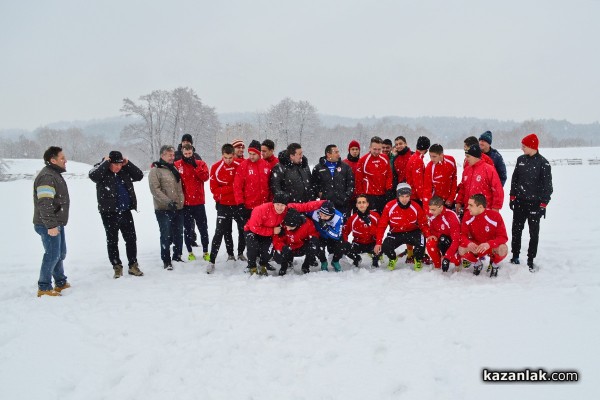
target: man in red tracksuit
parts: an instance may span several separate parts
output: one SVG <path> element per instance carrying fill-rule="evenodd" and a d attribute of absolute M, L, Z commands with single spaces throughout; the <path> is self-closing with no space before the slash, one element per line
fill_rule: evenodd
<path fill-rule="evenodd" d="M 294 257 L 306 256 L 302 265 L 302 272 L 306 274 L 310 272 L 310 264 L 315 261 L 318 252 L 319 242 L 319 234 L 311 220 L 293 208 L 289 208 L 283 222 L 282 228 L 279 234 L 273 236 L 273 240 L 274 260 L 281 265 L 279 272 L 279 276 L 284 276 L 293 261 Z"/>
<path fill-rule="evenodd" d="M 412 190 L 411 199 L 423 206 L 425 166 L 423 159 L 430 146 L 430 140 L 424 136 L 420 136 L 417 141 L 416 151 L 410 158 L 406 166 L 406 181 L 410 186 Z"/>
<path fill-rule="evenodd" d="M 406 182 L 406 167 L 410 158 L 414 153 L 410 149 L 407 144 L 405 137 L 401 136 L 395 137 L 395 144 L 394 151 L 392 157 L 392 161 L 394 173 L 394 184 L 396 185 L 399 183 Z"/>
<path fill-rule="evenodd" d="M 445 206 L 450 208 L 453 206 L 456 195 L 457 187 L 457 169 L 455 160 L 452 156 L 444 154 L 443 147 L 439 144 L 435 144 L 430 147 L 429 151 L 431 160 L 426 166 L 425 171 L 423 189 L 423 206 L 424 210 L 428 209 L 428 202 L 435 194 L 444 200 Z"/>
<path fill-rule="evenodd" d="M 271 169 L 279 163 L 279 159 L 274 154 L 274 149 L 275 145 L 273 141 L 269 139 L 265 139 L 261 144 L 260 148 L 261 150 L 261 155 L 263 159 L 269 163 Z"/>
<path fill-rule="evenodd" d="M 347 247 L 346 255 L 352 259 L 355 267 L 359 267 L 362 260 L 360 254 L 367 253 L 373 255 L 372 267 L 378 268 L 379 255 L 375 255 L 374 248 L 376 243 L 377 225 L 381 216 L 375 211 L 369 210 L 369 204 L 366 195 L 359 195 L 356 199 L 356 207 L 357 211 L 346 221 L 342 231 L 343 239 Z M 347 242 L 351 233 L 354 238 L 351 245 Z"/>
<path fill-rule="evenodd" d="M 414 246 L 414 270 L 419 272 L 422 268 L 422 260 L 425 250 L 425 237 L 429 236 L 429 228 L 427 224 L 427 218 L 420 205 L 416 202 L 411 200 L 411 187 L 406 183 L 401 183 L 396 187 L 397 199 L 393 200 L 386 204 L 384 210 L 378 223 L 377 230 L 376 245 L 373 251 L 377 254 L 383 253 L 389 258 L 388 269 L 394 271 L 397 261 L 397 257 L 395 251 L 396 248 L 403 244 L 410 244 Z M 389 224 L 389 232 L 384 242 L 383 236 Z"/>
<path fill-rule="evenodd" d="M 214 264 L 224 236 L 228 256 L 228 260 L 235 260 L 232 236 L 232 220 L 236 221 L 238 228 L 239 237 L 238 244 L 238 254 L 243 254 L 245 247 L 245 237 L 243 232 L 244 222 L 243 216 L 239 212 L 239 208 L 234 195 L 234 182 L 236 171 L 239 166 L 239 161 L 234 159 L 234 147 L 230 144 L 226 144 L 222 146 L 222 159 L 216 163 L 211 167 L 210 180 L 210 188 L 216 203 L 217 215 L 216 228 L 212 243 L 207 273 L 212 273 L 214 270 Z"/>
<path fill-rule="evenodd" d="M 500 262 L 505 258 L 508 253 L 508 249 L 507 244 L 508 238 L 504 222 L 499 212 L 492 210 L 486 208 L 486 198 L 481 194 L 475 194 L 470 197 L 468 203 L 468 210 L 463 217 L 459 250 L 459 255 L 474 265 L 473 273 L 478 276 L 482 268 L 482 263 L 480 259 L 486 255 L 490 255 L 490 277 L 496 277 L 498 272 Z"/>
<path fill-rule="evenodd" d="M 459 215 L 473 194 L 484 194 L 487 206 L 493 210 L 498 211 L 502 208 L 504 197 L 504 191 L 495 167 L 488 164 L 481 160 L 481 150 L 478 144 L 471 146 L 466 152 L 467 163 L 464 169 L 461 183 L 456 200 L 456 210 Z"/>
<path fill-rule="evenodd" d="M 194 221 L 200 232 L 202 246 L 205 260 L 208 261 L 209 255 L 208 251 L 209 241 L 207 219 L 205 207 L 205 198 L 204 183 L 209 180 L 209 173 L 207 164 L 202 160 L 197 160 L 194 153 L 194 150 L 191 144 L 186 143 L 182 147 L 182 158 L 174 163 L 175 166 L 179 172 L 182 180 L 184 196 L 184 241 L 189 254 L 188 260 L 192 261 L 196 259 L 195 255 L 193 254 L 192 247 L 194 240 Z"/>
<path fill-rule="evenodd" d="M 246 272 L 253 274 L 260 272 L 261 275 L 267 275 L 267 264 L 271 255 L 270 251 L 273 241 L 273 235 L 279 235 L 282 229 L 281 225 L 287 213 L 288 208 L 294 208 L 300 212 L 311 212 L 319 209 L 326 200 L 312 201 L 305 203 L 288 203 L 289 196 L 283 192 L 279 192 L 274 195 L 273 202 L 268 202 L 254 208 L 250 218 L 244 228 L 246 239 L 248 260 L 248 264 Z M 258 272 L 256 264 L 259 257 L 261 269 Z"/>
<path fill-rule="evenodd" d="M 445 203 L 442 197 L 435 195 L 429 201 L 428 207 L 430 216 L 429 224 L 430 236 L 427 237 L 426 245 L 427 251 L 434 264 L 435 268 L 442 268 L 443 272 L 448 272 L 450 261 L 458 266 L 460 262 L 457 255 L 460 239 L 460 221 L 455 213 L 444 206 Z"/>
<path fill-rule="evenodd" d="M 236 202 L 239 206 L 239 212 L 243 217 L 245 222 L 249 219 L 252 209 L 270 200 L 271 195 L 269 183 L 271 168 L 268 162 L 261 158 L 261 144 L 256 140 L 252 140 L 248 148 L 248 158 L 241 162 L 240 166 L 237 168 L 234 180 L 234 194 Z"/>
<path fill-rule="evenodd" d="M 375 135 L 371 140 L 369 149 L 369 153 L 359 159 L 355 176 L 355 186 L 357 193 L 366 194 L 372 209 L 380 213 L 385 205 L 387 191 L 392 190 L 393 179 L 390 164 L 388 157 L 382 154 L 382 139 Z"/>

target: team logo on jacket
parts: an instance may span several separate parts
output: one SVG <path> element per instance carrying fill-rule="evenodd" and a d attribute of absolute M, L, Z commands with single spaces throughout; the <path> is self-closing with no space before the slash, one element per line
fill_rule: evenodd
<path fill-rule="evenodd" d="M 341 167 L 337 167 L 337 171 L 340 172 L 341 172 Z"/>
<path fill-rule="evenodd" d="M 268 174 L 268 168 L 264 168 L 264 173 L 267 174 Z"/>
<path fill-rule="evenodd" d="M 477 175 L 476 180 L 478 182 L 482 181 L 480 180 L 482 179 L 480 175 Z"/>
<path fill-rule="evenodd" d="M 445 225 L 442 224 L 441 226 L 441 230 L 445 230 L 446 229 Z"/>
<path fill-rule="evenodd" d="M 490 229 L 489 225 L 486 225 L 485 227 L 485 231 L 488 232 L 490 231 Z"/>

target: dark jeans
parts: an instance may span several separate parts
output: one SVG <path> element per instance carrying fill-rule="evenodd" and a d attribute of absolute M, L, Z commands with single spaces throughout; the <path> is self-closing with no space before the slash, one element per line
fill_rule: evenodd
<path fill-rule="evenodd" d="M 174 258 L 181 257 L 183 241 L 183 212 L 180 210 L 175 211 L 167 210 L 155 210 L 156 218 L 159 225 L 160 233 L 161 255 L 161 259 L 165 262 L 171 262 L 170 249 L 171 244 L 174 244 L 173 255 Z"/>
<path fill-rule="evenodd" d="M 109 260 L 113 266 L 122 264 L 119 254 L 118 242 L 120 230 L 126 245 L 126 251 L 129 267 L 137 261 L 137 255 L 136 234 L 134 222 L 131 211 L 127 211 L 120 213 L 100 213 L 106 234 L 107 242 L 107 248 Z"/>
<path fill-rule="evenodd" d="M 63 286 L 67 283 L 67 278 L 64 273 L 63 261 L 66 257 L 66 247 L 65 230 L 64 226 L 58 226 L 59 234 L 56 236 L 50 236 L 46 227 L 40 224 L 36 224 L 33 229 L 40 235 L 45 252 L 43 256 L 38 283 L 39 289 L 44 291 L 53 290 L 52 279 L 53 277 L 56 286 Z"/>
<path fill-rule="evenodd" d="M 375 242 L 368 244 L 362 244 L 354 242 L 352 244 L 348 243 L 346 245 L 347 248 L 346 255 L 354 261 L 361 255 L 359 254 L 367 253 L 373 255 L 372 266 L 378 266 L 378 261 L 380 256 L 374 254 L 374 250 Z"/>
<path fill-rule="evenodd" d="M 316 257 L 319 243 L 317 238 L 311 238 L 306 241 L 302 247 L 295 250 L 293 250 L 288 246 L 284 246 L 281 252 L 275 252 L 273 257 L 274 261 L 281 265 L 281 267 L 284 271 L 288 269 L 292 263 L 294 258 L 297 257 L 305 256 L 305 259 L 302 265 L 302 269 L 308 269 Z"/>
<path fill-rule="evenodd" d="M 192 253 L 192 244 L 196 239 L 195 229 L 194 225 L 197 226 L 200 233 L 203 252 L 208 252 L 209 240 L 207 221 L 207 218 L 204 204 L 191 206 L 184 206 L 183 213 L 184 211 L 184 240 L 188 252 Z"/>
<path fill-rule="evenodd" d="M 425 251 L 425 240 L 420 230 L 417 229 L 409 232 L 397 232 L 399 233 L 389 232 L 382 245 L 382 253 L 386 255 L 390 259 L 397 259 L 395 249 L 403 244 L 409 244 L 414 246 L 413 254 L 416 261 L 421 261 Z"/>
<path fill-rule="evenodd" d="M 215 233 L 213 237 L 210 254 L 210 262 L 214 264 L 224 236 L 226 248 L 228 255 L 234 255 L 232 235 L 232 221 L 235 220 L 237 225 L 239 238 L 238 243 L 238 254 L 242 254 L 246 247 L 245 234 L 243 229 L 246 222 L 245 215 L 240 214 L 238 206 L 231 206 L 223 205 L 216 203 L 217 217 Z"/>
<path fill-rule="evenodd" d="M 260 265 L 266 265 L 271 257 L 272 243 L 272 236 L 262 236 L 254 233 L 250 231 L 246 231 L 247 256 L 248 260 L 248 268 L 256 268 L 256 262 L 257 258 L 260 258 Z"/>
<path fill-rule="evenodd" d="M 344 253 L 344 246 L 342 240 L 336 240 L 329 238 L 324 238 L 320 237 L 319 240 L 318 259 L 319 257 L 320 262 L 326 262 L 327 258 L 325 254 L 325 248 L 331 254 L 333 254 L 332 262 L 338 262 L 342 257 Z"/>
<path fill-rule="evenodd" d="M 516 258 L 520 255 L 522 234 L 526 220 L 528 223 L 530 238 L 527 256 L 529 260 L 536 258 L 539 239 L 540 220 L 539 209 L 540 211 L 539 202 L 533 203 L 516 199 L 513 214 L 511 251 Z"/>

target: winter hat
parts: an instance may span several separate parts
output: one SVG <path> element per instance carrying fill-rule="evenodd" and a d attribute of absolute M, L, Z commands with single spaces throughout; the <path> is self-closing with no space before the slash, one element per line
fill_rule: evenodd
<path fill-rule="evenodd" d="M 531 149 L 538 150 L 539 146 L 539 140 L 536 134 L 535 133 L 531 133 L 523 138 L 521 142 L 524 146 L 531 148 Z"/>
<path fill-rule="evenodd" d="M 356 147 L 359 148 L 360 151 L 360 145 L 358 141 L 354 140 L 353 140 L 349 143 L 348 148 L 348 152 L 352 147 Z"/>
<path fill-rule="evenodd" d="M 280 192 L 275 194 L 273 199 L 273 203 L 278 203 L 287 205 L 289 202 L 289 196 L 285 193 Z"/>
<path fill-rule="evenodd" d="M 480 142 L 482 140 L 486 142 L 490 145 L 492 144 L 492 133 L 491 131 L 487 131 L 483 133 L 482 133 L 480 137 L 479 138 Z"/>
<path fill-rule="evenodd" d="M 399 183 L 396 188 L 396 192 L 397 196 L 404 195 L 410 195 L 412 194 L 412 190 L 411 186 L 407 183 L 403 182 L 404 183 Z"/>
<path fill-rule="evenodd" d="M 236 139 L 232 142 L 232 146 L 235 148 L 239 146 L 245 146 L 245 145 L 242 139 Z"/>
<path fill-rule="evenodd" d="M 109 155 L 110 161 L 110 163 L 123 163 L 124 161 L 123 157 L 121 152 L 117 151 L 110 151 Z"/>
<path fill-rule="evenodd" d="M 465 152 L 466 155 L 468 155 L 472 156 L 476 158 L 480 158 L 482 157 L 482 153 L 480 148 L 479 146 L 474 144 L 475 145 L 471 145 Z"/>
<path fill-rule="evenodd" d="M 334 205 L 331 201 L 327 200 L 322 204 L 320 210 L 319 208 L 319 212 L 329 216 L 333 216 L 335 213 L 335 209 Z"/>
<path fill-rule="evenodd" d="M 181 139 L 181 142 L 187 141 L 188 142 L 191 144 L 193 144 L 193 140 L 191 134 L 184 134 Z"/>
<path fill-rule="evenodd" d="M 252 140 L 248 148 L 248 153 L 253 153 L 259 155 L 261 154 L 261 146 L 260 142 L 256 140 Z"/>
<path fill-rule="evenodd" d="M 425 136 L 420 136 L 417 141 L 417 145 L 416 146 L 417 150 L 428 150 L 430 146 L 430 139 Z"/>
<path fill-rule="evenodd" d="M 283 223 L 285 226 L 296 227 L 300 226 L 304 222 L 301 213 L 296 210 L 292 208 L 290 208 L 287 213 L 284 219 Z"/>

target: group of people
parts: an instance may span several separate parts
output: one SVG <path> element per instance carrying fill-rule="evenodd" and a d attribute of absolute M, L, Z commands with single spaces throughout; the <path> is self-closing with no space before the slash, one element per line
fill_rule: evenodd
<path fill-rule="evenodd" d="M 252 140 L 245 155 L 246 144 L 239 139 L 221 146 L 221 159 L 209 168 L 195 150 L 192 135 L 184 134 L 177 150 L 171 145 L 161 146 L 159 159 L 151 165 L 148 179 L 160 232 L 160 254 L 165 270 L 173 270 L 173 262 L 182 262 L 184 243 L 191 261 L 196 260 L 197 226 L 208 274 L 214 272 L 216 258 L 224 238 L 228 260 L 236 261 L 232 225 L 236 222 L 238 239 L 237 260 L 247 262 L 247 273 L 265 275 L 275 270 L 271 262 L 280 264 L 278 275 L 286 275 L 296 257 L 305 257 L 300 270 L 307 274 L 312 266 L 341 271 L 340 261 L 345 254 L 359 268 L 364 253 L 371 257 L 371 267 L 378 267 L 383 254 L 388 258 L 388 270 L 394 270 L 401 256 L 418 272 L 426 262 L 447 272 L 452 264 L 481 273 L 485 256 L 489 257 L 488 271 L 491 277 L 497 276 L 500 262 L 509 254 L 507 232 L 499 210 L 503 207 L 506 167 L 500 153 L 492 147 L 492 132 L 486 131 L 479 138 L 471 137 L 464 140 L 465 157 L 462 178 L 458 181 L 456 160 L 424 136 L 418 138 L 413 152 L 402 135 L 392 140 L 371 137 L 367 154 L 361 155 L 361 144 L 354 140 L 349 143 L 347 159 L 342 160 L 339 147 L 330 143 L 312 170 L 299 143 L 291 143 L 275 157 L 275 142 Z M 69 199 L 67 186 L 61 175 L 66 169 L 66 156 L 60 147 L 50 147 L 44 154 L 45 166 L 34 181 L 34 227 L 42 239 L 45 251 L 38 283 L 38 295 L 58 296 L 69 286 L 62 263 L 66 254 L 65 227 L 68 221 Z M 124 237 L 129 275 L 143 276 L 137 261 L 136 232 L 131 210 L 138 209 L 133 183 L 143 179 L 144 173 L 118 151 L 112 151 L 89 172 L 90 179 L 96 183 L 98 207 L 106 233 L 108 255 L 116 279 L 123 275 L 123 264 L 119 255 L 118 232 Z M 534 273 L 539 236 L 539 226 L 552 194 L 551 164 L 538 152 L 539 140 L 534 133 L 522 139 L 523 154 L 517 160 L 510 187 L 510 208 L 513 212 L 511 263 L 520 264 L 521 235 L 526 221 L 529 225 L 530 238 L 527 260 L 528 269 Z M 214 234 L 209 248 L 208 222 L 205 207 L 205 184 L 207 180 L 216 204 L 217 216 Z M 424 156 L 429 152 L 431 161 L 425 166 Z M 401 245 L 407 245 L 404 252 L 397 254 Z M 330 265 L 326 253 L 332 256 Z"/>

